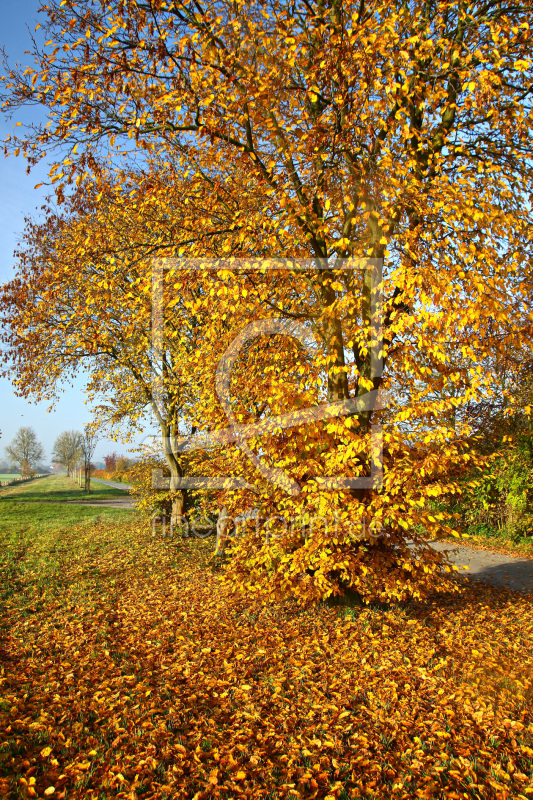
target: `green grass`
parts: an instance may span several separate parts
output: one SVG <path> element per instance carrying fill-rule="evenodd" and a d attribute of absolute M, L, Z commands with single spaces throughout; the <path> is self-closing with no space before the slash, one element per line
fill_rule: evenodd
<path fill-rule="evenodd" d="M 125 491 L 101 484 L 91 482 L 91 491 L 89 495 L 72 479 L 64 475 L 54 475 L 29 481 L 0 489 L 0 503 L 5 500 L 22 501 L 62 501 L 66 500 L 91 502 L 97 500 L 104 500 L 118 497 L 125 498 L 129 494 Z"/>
<path fill-rule="evenodd" d="M 60 501 L 71 500 L 78 502 L 101 500 L 128 497 L 125 492 L 101 485 L 88 496 L 73 480 L 63 475 L 57 475 L 31 481 L 0 489 L 0 530 L 15 541 L 20 534 L 25 539 L 42 541 L 44 535 L 53 535 L 63 536 L 65 532 L 79 525 L 88 526 L 101 522 L 124 522 L 132 519 L 133 510 L 71 504 Z"/>
<path fill-rule="evenodd" d="M 59 499 L 82 499 L 86 497 L 74 481 L 63 476 L 51 476 L 0 490 L 0 540 L 1 544 L 0 561 L 0 601 L 5 601 L 21 590 L 22 586 L 31 578 L 42 588 L 55 586 L 55 590 L 60 591 L 63 584 L 63 574 L 68 565 L 79 556 L 82 547 L 90 556 L 95 547 L 95 531 L 103 527 L 119 531 L 133 523 L 137 516 L 134 510 L 79 505 L 52 501 Z M 119 496 L 124 497 L 124 492 L 104 487 L 91 495 L 89 499 L 107 499 Z M 24 601 L 24 590 L 19 601 Z"/>
<path fill-rule="evenodd" d="M 0 473 L 0 481 L 4 481 L 13 480 L 21 477 L 22 476 L 18 473 Z"/>
<path fill-rule="evenodd" d="M 98 595 L 103 589 L 102 563 L 95 563 L 107 553 L 111 559 L 108 566 L 115 578 L 124 566 L 124 554 L 120 564 L 113 564 L 113 553 L 116 547 L 126 548 L 126 554 L 132 563 L 138 555 L 133 549 L 128 553 L 128 542 L 138 514 L 134 511 L 50 503 L 25 503 L 2 500 L 0 504 L 0 609 L 6 610 L 6 605 L 22 608 L 43 597 L 43 593 L 61 598 L 67 586 L 71 586 L 76 595 L 96 590 Z M 2 632 L 2 614 L 0 614 L 0 639 Z"/>
<path fill-rule="evenodd" d="M 91 524 L 103 520 L 109 520 L 124 521 L 130 518 L 133 512 L 129 509 L 120 509 L 59 503 L 27 503 L 6 499 L 0 499 L 0 529 L 14 534 L 28 532 L 36 534 L 57 528 L 60 532 L 63 528 L 78 524 Z"/>

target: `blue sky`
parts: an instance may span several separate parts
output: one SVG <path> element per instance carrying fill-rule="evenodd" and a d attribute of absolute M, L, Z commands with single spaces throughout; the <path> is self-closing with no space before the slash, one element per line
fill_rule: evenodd
<path fill-rule="evenodd" d="M 54 442 L 58 434 L 67 429 L 82 429 L 83 424 L 91 419 L 90 411 L 84 404 L 84 382 L 81 375 L 72 386 L 66 386 L 65 391 L 53 412 L 47 413 L 48 403 L 32 404 L 16 396 L 8 379 L 0 377 L 0 462 L 5 458 L 4 449 L 21 425 L 34 427 L 45 450 L 48 463 Z M 48 190 L 44 186 L 34 190 L 35 185 L 46 179 L 46 166 L 41 166 L 27 176 L 24 158 L 5 157 L 0 153 L 0 282 L 9 281 L 14 274 L 15 261 L 13 255 L 24 228 L 24 217 L 36 216 Z M 28 63 L 29 56 L 23 53 L 32 45 L 28 28 L 33 32 L 38 19 L 39 0 L 19 0 L 2 5 L 2 30 L 0 40 L 11 60 Z M 108 453 L 115 450 L 126 454 L 128 446 L 107 438 L 100 441 L 95 454 L 95 460 L 100 460 Z M 10 121 L 0 114 L 0 136 L 2 140 L 13 130 L 14 119 Z M 28 122 L 35 111 L 24 110 L 24 115 L 17 118 Z"/>

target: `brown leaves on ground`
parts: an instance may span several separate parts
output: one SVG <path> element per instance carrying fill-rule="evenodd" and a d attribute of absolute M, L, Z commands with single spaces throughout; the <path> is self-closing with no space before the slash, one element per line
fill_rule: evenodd
<path fill-rule="evenodd" d="M 349 610 L 320 606 L 304 612 L 289 604 L 261 607 L 244 598 L 228 598 L 222 591 L 219 573 L 211 568 L 206 543 L 153 541 L 142 530 L 125 532 L 102 527 L 62 535 L 73 547 L 55 575 L 55 586 L 35 571 L 20 569 L 9 601 L 1 651 L 0 720 L 4 743 L 0 751 L 0 795 L 7 797 L 108 798 L 388 798 L 433 797 L 526 798 L 533 796 L 532 652 L 533 634 L 532 599 L 485 587 L 468 588 L 463 595 L 387 610 Z"/>

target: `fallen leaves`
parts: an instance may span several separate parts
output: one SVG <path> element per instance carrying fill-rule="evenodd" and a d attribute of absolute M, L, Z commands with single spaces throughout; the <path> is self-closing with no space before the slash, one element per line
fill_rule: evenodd
<path fill-rule="evenodd" d="M 532 652 L 533 628 L 531 599 L 480 586 L 467 589 L 463 597 L 452 596 L 384 611 L 368 608 L 348 613 L 322 606 L 304 612 L 289 602 L 264 606 L 225 592 L 219 574 L 210 570 L 205 542 L 147 540 L 145 532 L 101 526 L 61 535 L 62 546 L 71 548 L 55 590 L 48 588 L 45 602 L 35 603 L 43 588 L 30 572 L 19 572 L 19 593 L 11 595 L 5 620 L 10 625 L 3 644 L 12 658 L 3 664 L 0 688 L 0 722 L 5 733 L 0 759 L 2 796 L 165 798 L 357 798 L 464 797 L 466 788 L 478 798 L 528 797 L 533 786 Z M 90 547 L 91 571 L 79 572 Z M 27 613 L 30 601 L 39 610 Z"/>

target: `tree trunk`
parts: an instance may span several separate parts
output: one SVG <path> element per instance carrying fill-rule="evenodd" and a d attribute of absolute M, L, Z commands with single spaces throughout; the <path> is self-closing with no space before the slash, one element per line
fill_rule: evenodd
<path fill-rule="evenodd" d="M 341 320 L 336 316 L 332 316 L 324 321 L 323 332 L 327 353 L 331 360 L 328 369 L 328 401 L 332 402 L 345 400 L 349 398 L 349 394 L 345 360 L 342 326 Z M 323 280 L 320 289 L 320 298 L 323 309 L 332 308 L 336 300 L 335 291 Z"/>
<path fill-rule="evenodd" d="M 186 508 L 186 490 L 178 489 L 172 498 L 170 525 L 171 531 L 173 531 L 178 527 L 182 527 L 185 523 L 185 519 L 184 515 Z M 171 477 L 171 491 L 173 487 L 173 482 Z"/>
<path fill-rule="evenodd" d="M 219 513 L 216 529 L 217 530 L 215 556 L 221 558 L 224 554 L 228 539 L 227 536 L 229 525 L 228 515 L 226 507 L 223 507 Z"/>
<path fill-rule="evenodd" d="M 163 437 L 163 445 L 165 454 L 171 477 L 170 480 L 170 490 L 172 493 L 170 526 L 172 532 L 177 527 L 183 526 L 185 522 L 184 515 L 186 511 L 188 497 L 186 489 L 180 487 L 180 482 L 183 475 L 183 471 L 178 456 L 173 447 L 174 439 L 171 435 L 169 427 L 164 423 L 161 425 Z"/>

